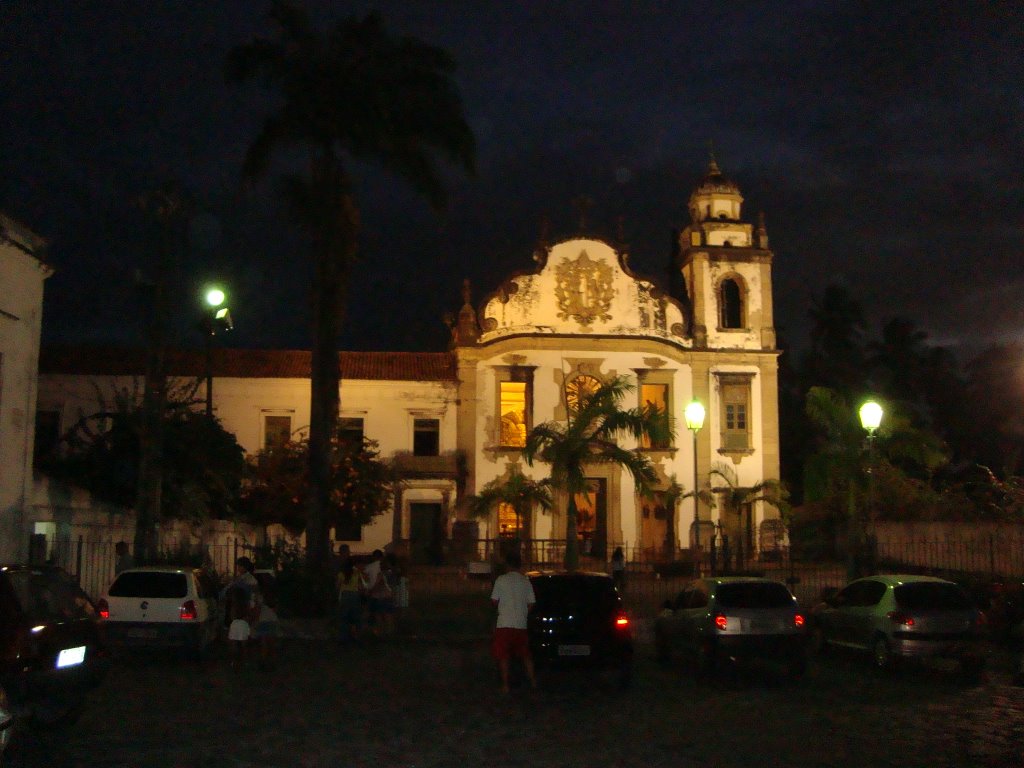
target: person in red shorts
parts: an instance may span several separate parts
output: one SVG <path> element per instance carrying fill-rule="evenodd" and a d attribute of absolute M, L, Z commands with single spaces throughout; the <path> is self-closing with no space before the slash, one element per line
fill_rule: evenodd
<path fill-rule="evenodd" d="M 509 675 L 510 659 L 514 657 L 522 659 L 531 687 L 536 688 L 534 665 L 529 648 L 527 629 L 527 617 L 536 600 L 530 580 L 521 572 L 521 558 L 517 551 L 509 551 L 504 558 L 510 570 L 496 579 L 492 590 L 491 599 L 498 611 L 495 631 L 492 644 L 492 651 L 498 663 L 503 693 L 509 693 Z"/>

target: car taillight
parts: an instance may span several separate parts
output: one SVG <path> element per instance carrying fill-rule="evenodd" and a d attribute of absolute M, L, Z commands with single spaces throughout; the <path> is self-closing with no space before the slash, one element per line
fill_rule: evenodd
<path fill-rule="evenodd" d="M 723 614 L 717 614 L 714 618 L 714 622 L 717 629 L 722 630 L 726 630 L 728 626 L 728 618 Z"/>
<path fill-rule="evenodd" d="M 985 627 L 988 622 L 986 614 L 982 611 L 978 611 L 975 620 L 975 628 L 981 629 Z"/>
<path fill-rule="evenodd" d="M 109 619 L 109 606 L 106 600 L 101 598 L 97 603 L 96 608 L 99 618 L 104 619 Z"/>
<path fill-rule="evenodd" d="M 180 620 L 193 620 L 197 619 L 197 608 L 195 602 L 192 600 L 187 600 L 180 606 Z"/>
<path fill-rule="evenodd" d="M 615 619 L 614 625 L 617 630 L 628 630 L 630 626 L 630 621 L 628 617 L 623 614 L 619 614 Z"/>
<path fill-rule="evenodd" d="M 900 625 L 909 627 L 914 626 L 915 622 L 914 618 L 907 614 L 897 611 L 890 611 L 886 616 L 893 622 Z"/>
<path fill-rule="evenodd" d="M 804 627 L 805 623 L 805 618 L 800 614 L 795 614 L 794 619 L 794 625 L 799 628 Z"/>

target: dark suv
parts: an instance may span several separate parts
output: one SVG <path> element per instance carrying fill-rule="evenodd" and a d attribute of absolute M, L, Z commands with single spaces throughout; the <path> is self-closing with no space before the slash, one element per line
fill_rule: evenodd
<path fill-rule="evenodd" d="M 0 703 L 15 722 L 31 722 L 44 725 L 72 721 L 81 710 L 87 692 L 100 681 L 108 662 L 101 639 L 95 610 L 91 601 L 68 574 L 59 568 L 12 565 L 0 567 Z M 5 735 L 0 741 L 2 746 L 7 740 Z"/>
<path fill-rule="evenodd" d="M 529 617 L 528 628 L 531 651 L 537 664 L 614 670 L 620 685 L 627 686 L 631 680 L 633 654 L 631 623 L 623 608 L 621 598 L 609 575 L 598 573 L 574 572 L 540 573 L 534 572 L 529 574 L 537 602 Z"/>

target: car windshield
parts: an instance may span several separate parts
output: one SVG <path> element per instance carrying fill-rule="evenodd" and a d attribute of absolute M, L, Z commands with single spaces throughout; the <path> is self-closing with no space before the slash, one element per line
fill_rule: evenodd
<path fill-rule="evenodd" d="M 793 603 L 792 596 L 783 584 L 768 582 L 740 582 L 720 584 L 716 593 L 716 602 L 719 607 L 732 608 L 776 608 L 791 607 Z"/>
<path fill-rule="evenodd" d="M 95 614 L 93 606 L 87 596 L 67 574 L 58 570 L 10 570 L 5 573 L 15 599 L 28 621 L 38 624 L 90 618 Z"/>
<path fill-rule="evenodd" d="M 898 585 L 894 590 L 896 602 L 904 610 L 910 611 L 919 610 L 969 610 L 973 607 L 969 597 L 961 588 L 954 584 L 938 582 L 917 582 Z"/>
<path fill-rule="evenodd" d="M 542 576 L 532 579 L 538 610 L 557 611 L 612 610 L 617 603 L 617 596 L 612 582 L 609 578 L 580 576 L 563 578 Z"/>
<path fill-rule="evenodd" d="M 185 574 L 173 572 L 126 571 L 119 575 L 110 588 L 109 593 L 110 597 L 153 598 L 181 598 L 187 596 L 187 583 Z"/>

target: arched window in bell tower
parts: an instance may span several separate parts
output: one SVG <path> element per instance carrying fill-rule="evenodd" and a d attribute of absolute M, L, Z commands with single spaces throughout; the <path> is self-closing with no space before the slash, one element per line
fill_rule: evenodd
<path fill-rule="evenodd" d="M 743 289 L 737 279 L 730 277 L 722 280 L 719 287 L 719 323 L 721 329 L 740 329 L 744 327 Z"/>

